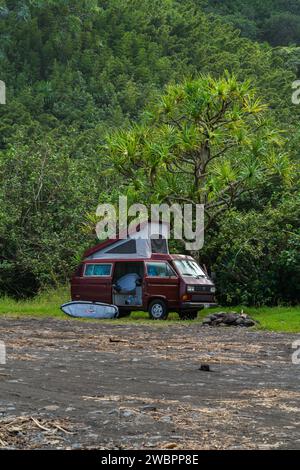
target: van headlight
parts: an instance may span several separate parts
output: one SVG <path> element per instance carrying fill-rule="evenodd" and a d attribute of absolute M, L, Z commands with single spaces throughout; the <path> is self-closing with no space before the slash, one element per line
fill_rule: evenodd
<path fill-rule="evenodd" d="M 216 291 L 216 286 L 215 288 L 214 286 L 210 288 L 210 292 L 213 293 L 217 292 Z"/>
<path fill-rule="evenodd" d="M 194 292 L 195 291 L 195 287 L 193 286 L 187 286 L 187 292 Z"/>

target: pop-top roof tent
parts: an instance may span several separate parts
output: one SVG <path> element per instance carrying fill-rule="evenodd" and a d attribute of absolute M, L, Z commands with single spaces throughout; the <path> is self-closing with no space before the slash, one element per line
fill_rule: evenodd
<path fill-rule="evenodd" d="M 133 230 L 128 233 L 127 238 L 122 237 L 121 235 L 115 239 L 108 239 L 85 252 L 84 257 L 86 259 L 110 259 L 119 258 L 128 259 L 151 258 L 152 253 L 169 254 L 168 248 L 169 226 L 166 222 L 145 222 L 139 225 L 136 230 Z"/>

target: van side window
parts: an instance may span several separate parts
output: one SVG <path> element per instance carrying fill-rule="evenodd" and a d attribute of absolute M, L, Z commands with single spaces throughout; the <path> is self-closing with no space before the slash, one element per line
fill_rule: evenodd
<path fill-rule="evenodd" d="M 117 245 L 117 246 L 110 249 L 106 251 L 107 253 L 112 254 L 136 254 L 137 251 L 136 246 L 136 241 L 135 239 L 131 239 L 129 240 Z"/>
<path fill-rule="evenodd" d="M 147 269 L 147 273 L 149 277 L 177 277 L 175 273 L 168 263 L 162 262 L 148 262 L 147 264 L 146 262 Z"/>
<path fill-rule="evenodd" d="M 85 276 L 110 276 L 111 272 L 111 264 L 87 264 L 85 267 L 84 277 Z"/>
<path fill-rule="evenodd" d="M 162 253 L 166 254 L 168 253 L 168 249 L 167 240 L 160 235 L 158 236 L 157 234 L 156 236 L 152 235 L 151 238 L 151 245 L 152 253 Z"/>

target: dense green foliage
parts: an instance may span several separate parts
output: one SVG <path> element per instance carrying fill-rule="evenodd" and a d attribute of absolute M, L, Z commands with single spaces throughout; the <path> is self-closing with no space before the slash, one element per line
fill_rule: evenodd
<path fill-rule="evenodd" d="M 269 130 L 282 129 L 287 142 L 280 152 L 288 156 L 291 166 L 299 163 L 298 149 L 300 138 L 298 127 L 300 108 L 291 104 L 291 82 L 296 79 L 300 62 L 299 41 L 299 6 L 297 1 L 269 0 L 265 2 L 182 0 L 0 0 L 0 79 L 7 83 L 7 104 L 0 107 L 0 293 L 8 293 L 18 297 L 36 292 L 41 287 L 65 282 L 85 247 L 94 241 L 93 235 L 82 229 L 85 222 L 91 220 L 97 203 L 110 200 L 128 190 L 128 176 L 116 171 L 105 138 L 116 128 L 127 129 L 131 122 L 145 122 L 144 109 L 153 109 L 165 86 L 206 74 L 216 78 L 223 77 L 225 70 L 234 73 L 238 83 L 250 79 L 259 98 L 270 107 L 267 113 Z M 296 239 L 280 238 L 280 228 L 268 235 L 262 226 L 262 243 L 271 245 L 268 265 L 262 269 L 268 276 L 255 277 L 255 293 L 240 272 L 227 269 L 244 239 L 237 227 L 238 222 L 243 226 L 243 232 L 251 231 L 253 225 L 259 232 L 266 210 L 274 224 L 283 222 L 287 201 L 297 199 L 297 180 L 289 190 L 280 178 L 273 176 L 273 181 L 258 180 L 253 188 L 255 203 L 248 197 L 237 197 L 233 211 L 212 224 L 202 256 L 218 277 L 222 301 L 238 302 L 238 294 L 241 290 L 240 301 L 252 303 L 296 302 L 299 298 L 299 274 L 295 252 L 300 231 L 296 219 L 291 222 Z M 280 253 L 281 276 L 294 277 L 294 291 L 280 290 L 277 283 L 272 281 L 272 293 L 265 291 L 269 280 L 278 274 L 277 257 Z M 247 258 L 256 271 L 260 270 L 261 258 L 255 257 L 255 244 L 247 253 Z M 133 199 L 140 196 L 142 185 L 149 183 L 143 173 L 130 193 Z M 236 243 L 231 245 L 229 235 L 231 222 L 234 227 Z M 254 38 L 271 44 L 254 42 Z"/>
<path fill-rule="evenodd" d="M 286 199 L 276 207 L 269 203 L 263 211 L 250 210 L 246 213 L 241 211 L 233 210 L 226 214 L 222 219 L 218 233 L 210 234 L 204 247 L 203 258 L 218 274 L 216 279 L 219 292 L 219 300 L 223 303 L 235 304 L 237 302 L 247 305 L 273 305 L 279 303 L 300 301 L 299 290 L 300 268 L 300 232 L 299 228 L 300 210 L 300 201 L 296 199 L 296 191 L 294 199 Z"/>
<path fill-rule="evenodd" d="M 105 186 L 101 182 L 95 160 L 87 158 L 83 160 L 71 159 L 59 145 L 48 139 L 41 142 L 33 141 L 31 145 L 17 144 L 2 156 L 0 171 L 0 177 L 2 182 L 1 195 L 0 241 L 2 262 L 0 266 L 0 290 L 17 297 L 36 292 L 41 285 L 55 284 L 67 279 L 70 271 L 70 264 L 79 263 L 76 254 L 79 246 L 84 243 L 80 227 L 83 222 L 83 215 L 87 208 L 97 204 L 99 188 Z M 95 175 L 93 179 L 89 177 L 94 170 Z"/>
<path fill-rule="evenodd" d="M 245 36 L 255 39 L 266 41 L 275 46 L 281 45 L 300 44 L 300 3 L 296 0 L 254 0 L 250 1 L 244 0 L 204 0 L 204 4 L 207 10 L 222 15 L 224 19 L 240 29 Z"/>

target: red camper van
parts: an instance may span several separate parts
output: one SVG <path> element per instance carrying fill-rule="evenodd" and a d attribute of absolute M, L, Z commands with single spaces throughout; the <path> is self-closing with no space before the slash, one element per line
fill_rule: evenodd
<path fill-rule="evenodd" d="M 166 319 L 169 311 L 177 311 L 182 319 L 191 319 L 196 318 L 197 312 L 205 306 L 215 305 L 215 287 L 212 281 L 205 272 L 191 256 L 169 254 L 167 240 L 164 236 L 164 227 L 160 224 L 146 224 L 143 228 L 129 235 L 127 239 L 106 240 L 85 253 L 83 262 L 79 266 L 72 278 L 71 291 L 73 301 L 81 300 L 86 301 L 101 302 L 118 305 L 120 316 L 128 315 L 133 310 L 148 311 L 151 318 L 156 319 Z M 145 238 L 145 229 L 149 235 Z"/>

